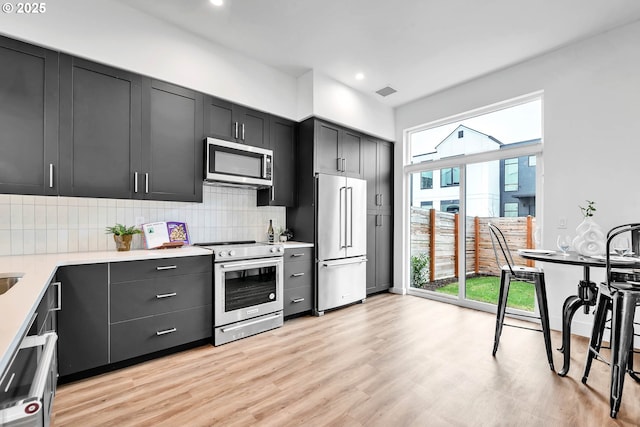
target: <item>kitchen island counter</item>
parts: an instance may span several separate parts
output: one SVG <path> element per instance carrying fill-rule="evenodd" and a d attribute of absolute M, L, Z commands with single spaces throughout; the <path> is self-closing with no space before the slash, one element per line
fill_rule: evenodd
<path fill-rule="evenodd" d="M 26 331 L 39 303 L 55 274 L 58 267 L 68 265 L 74 265 L 167 258 L 206 255 L 210 255 L 211 251 L 201 248 L 191 246 L 174 249 L 152 250 L 135 250 L 123 252 L 113 251 L 104 251 L 69 253 L 30 255 L 0 257 L 0 273 L 7 273 L 23 276 L 16 285 L 0 296 L 0 375 L 4 372 Z"/>

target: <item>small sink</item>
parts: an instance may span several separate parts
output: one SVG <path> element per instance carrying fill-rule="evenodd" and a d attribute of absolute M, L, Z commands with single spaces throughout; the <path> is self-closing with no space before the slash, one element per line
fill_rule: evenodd
<path fill-rule="evenodd" d="M 17 284 L 19 280 L 23 275 L 23 273 L 0 273 L 0 295 L 5 293 L 15 285 Z"/>

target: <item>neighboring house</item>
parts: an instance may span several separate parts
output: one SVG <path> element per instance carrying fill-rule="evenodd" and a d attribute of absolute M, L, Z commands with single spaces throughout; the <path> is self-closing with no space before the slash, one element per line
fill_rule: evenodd
<path fill-rule="evenodd" d="M 536 196 L 536 155 L 524 156 L 516 158 L 500 160 L 500 215 L 510 217 L 531 215 L 536 216 L 535 204 Z M 534 139 L 511 144 L 508 146 L 519 145 L 536 144 L 540 142 L 540 139 Z"/>
<path fill-rule="evenodd" d="M 535 156 L 525 156 L 520 158 L 491 161 L 467 166 L 467 174 L 478 179 L 468 180 L 466 191 L 467 195 L 467 216 L 518 216 L 535 215 Z M 423 172 L 413 175 L 412 190 L 412 206 L 438 210 L 444 212 L 458 212 L 460 200 L 459 180 L 460 172 L 458 167 Z M 500 149 L 505 145 L 495 138 L 460 124 L 454 131 L 435 147 L 435 151 L 414 156 L 414 163 Z M 540 142 L 538 139 L 515 144 L 528 144 Z"/>

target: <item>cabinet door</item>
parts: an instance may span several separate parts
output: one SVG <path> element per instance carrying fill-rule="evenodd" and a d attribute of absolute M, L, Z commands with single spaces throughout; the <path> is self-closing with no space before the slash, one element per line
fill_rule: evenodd
<path fill-rule="evenodd" d="M 237 141 L 243 143 L 253 146 L 265 148 L 269 146 L 269 115 L 265 113 L 238 106 L 234 106 L 234 120 L 237 124 Z"/>
<path fill-rule="evenodd" d="M 233 116 L 233 103 L 213 97 L 207 96 L 205 100 L 204 125 L 205 136 L 210 137 L 218 138 L 226 140 L 235 140 L 234 132 L 235 132 Z"/>
<path fill-rule="evenodd" d="M 377 215 L 376 238 L 376 291 L 383 291 L 389 289 L 392 285 L 393 267 L 393 253 L 392 249 L 393 241 L 393 226 L 392 215 L 384 214 Z"/>
<path fill-rule="evenodd" d="M 376 140 L 370 139 L 365 139 L 361 145 L 362 161 L 362 178 L 366 180 L 367 184 L 367 211 L 370 212 L 378 210 L 378 203 L 379 199 L 377 186 L 378 182 L 378 145 Z"/>
<path fill-rule="evenodd" d="M 62 55 L 60 61 L 60 194 L 70 196 L 129 198 L 135 193 L 134 173 L 140 171 L 141 90 L 139 77 L 130 73 L 80 59 Z"/>
<path fill-rule="evenodd" d="M 318 121 L 316 121 L 315 128 L 315 169 L 317 173 L 339 174 L 342 168 L 340 146 L 340 128 Z"/>
<path fill-rule="evenodd" d="M 382 142 L 378 142 L 378 169 L 377 173 L 378 185 L 378 199 L 379 207 L 384 213 L 388 214 L 392 213 L 393 193 L 393 144 L 388 142 Z"/>
<path fill-rule="evenodd" d="M 203 102 L 201 93 L 163 82 L 145 78 L 143 82 L 143 112 L 142 135 L 143 148 L 142 155 L 144 176 L 139 178 L 139 193 L 150 199 L 176 201 L 202 202 L 203 161 Z"/>
<path fill-rule="evenodd" d="M 57 53 L 9 39 L 0 37 L 0 130 L 0 193 L 29 194 L 57 194 L 58 110 L 58 57 Z"/>
<path fill-rule="evenodd" d="M 351 177 L 360 178 L 362 177 L 361 164 L 361 150 L 362 136 L 357 133 L 346 130 L 341 133 L 340 146 L 341 156 L 343 160 L 343 165 L 342 170 L 345 175 Z"/>
<path fill-rule="evenodd" d="M 270 189 L 262 189 L 258 191 L 257 199 L 259 206 L 285 206 L 290 207 L 295 206 L 296 198 L 296 148 L 295 144 L 296 140 L 295 122 L 276 117 L 272 117 L 270 125 L 270 147 L 273 151 L 274 155 L 273 164 L 273 187 Z"/>
<path fill-rule="evenodd" d="M 366 288 L 367 294 L 376 293 L 376 266 L 377 262 L 376 253 L 376 220 L 377 214 L 373 213 L 367 213 L 367 252 L 366 275 Z"/>
<path fill-rule="evenodd" d="M 61 285 L 61 308 L 57 316 L 59 338 L 58 343 L 59 372 L 61 376 L 77 373 L 85 370 L 107 365 L 109 361 L 108 336 L 109 332 L 107 264 L 93 264 L 61 267 L 57 270 L 56 276 Z"/>

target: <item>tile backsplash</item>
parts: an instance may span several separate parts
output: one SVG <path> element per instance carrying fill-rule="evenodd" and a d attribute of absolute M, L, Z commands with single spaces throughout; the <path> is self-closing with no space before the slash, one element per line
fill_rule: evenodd
<path fill-rule="evenodd" d="M 35 254 L 109 250 L 116 250 L 112 235 L 105 233 L 105 227 L 119 223 L 132 226 L 142 222 L 169 221 L 187 222 L 191 242 L 201 242 L 239 240 L 250 240 L 265 241 L 269 220 L 273 220 L 274 230 L 286 225 L 286 210 L 282 207 L 256 207 L 256 190 L 250 189 L 212 186 L 204 185 L 203 190 L 203 203 L 168 202 L 162 201 L 108 199 L 47 196 L 33 196 L 0 194 L 0 256 L 9 255 Z M 133 248 L 143 248 L 142 236 L 137 235 L 134 239 Z"/>

